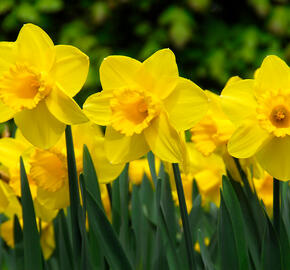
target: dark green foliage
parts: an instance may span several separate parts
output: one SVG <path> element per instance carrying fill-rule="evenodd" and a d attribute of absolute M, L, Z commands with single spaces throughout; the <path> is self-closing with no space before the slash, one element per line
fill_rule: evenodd
<path fill-rule="evenodd" d="M 123 270 L 138 269 L 158 269 L 183 270 L 198 269 L 218 270 L 229 269 L 250 270 L 279 269 L 284 270 L 289 269 L 290 264 L 289 257 L 290 248 L 288 223 L 289 221 L 289 182 L 281 183 L 281 214 L 280 227 L 278 233 L 274 228 L 271 220 L 253 191 L 244 184 L 237 182 L 224 175 L 221 193 L 220 207 L 210 204 L 206 208 L 202 206 L 202 199 L 195 181 L 193 185 L 193 205 L 189 215 L 189 225 L 192 231 L 192 240 L 194 244 L 199 243 L 199 252 L 195 249 L 193 253 L 195 264 L 193 268 L 189 268 L 184 231 L 180 224 L 180 213 L 173 200 L 169 176 L 165 173 L 162 165 L 154 185 L 145 175 L 140 186 L 131 185 L 128 178 L 128 165 L 112 185 L 112 219 L 105 213 L 99 185 L 89 150 L 84 146 L 83 157 L 83 172 L 79 177 L 79 188 L 77 192 L 81 191 L 82 204 L 78 203 L 75 223 L 69 210 L 66 216 L 62 209 L 54 220 L 56 248 L 52 256 L 45 262 L 42 257 L 33 204 L 23 163 L 21 159 L 21 183 L 24 227 L 22 231 L 18 218 L 14 217 L 14 233 L 15 249 L 10 249 L 1 241 L 1 269 L 57 270 L 62 269 L 92 269 L 96 270 L 117 269 Z M 79 259 L 75 259 L 73 242 L 74 232 L 73 226 L 77 226 L 80 234 Z M 69 163 L 73 162 L 72 154 L 73 150 L 72 143 L 68 141 L 68 149 L 71 146 Z M 88 230 L 86 226 L 86 214 L 88 218 Z M 68 168 L 72 169 L 75 165 L 70 164 Z M 1 218 L 1 222 L 6 222 L 5 217 Z M 149 163 L 155 160 L 150 156 Z M 204 240 L 209 238 L 209 244 Z"/>
<path fill-rule="evenodd" d="M 23 225 L 23 242 L 24 256 L 25 270 L 29 270 L 34 269 L 41 270 L 43 269 L 42 256 L 40 245 L 40 240 L 36 221 L 34 208 L 30 190 L 29 185 L 22 158 L 20 158 L 20 164 L 21 186 L 21 201 L 22 205 Z M 16 226 L 14 236 L 15 234 L 15 239 L 18 245 L 21 239 L 21 234 L 19 230 L 19 222 Z"/>

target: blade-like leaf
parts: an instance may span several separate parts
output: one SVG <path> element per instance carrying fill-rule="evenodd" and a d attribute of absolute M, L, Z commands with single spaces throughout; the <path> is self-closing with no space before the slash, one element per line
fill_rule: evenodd
<path fill-rule="evenodd" d="M 239 269 L 250 269 L 250 265 L 247 245 L 245 231 L 245 227 L 242 213 L 237 196 L 236 195 L 233 188 L 230 183 L 227 177 L 223 176 L 223 196 L 227 209 L 229 213 L 233 229 L 235 241 L 238 252 Z"/>
<path fill-rule="evenodd" d="M 116 234 L 102 209 L 94 197 L 86 187 L 87 197 L 87 206 L 89 221 L 90 228 L 97 237 L 102 245 L 104 250 L 104 254 L 108 261 L 112 269 L 128 270 L 133 269 L 118 239 Z"/>
<path fill-rule="evenodd" d="M 262 253 L 262 269 L 265 270 L 275 269 L 276 270 L 281 270 L 282 268 L 281 258 L 280 247 L 278 239 L 276 233 L 270 220 L 267 217 L 267 225 L 265 229 L 265 231 L 262 248 L 263 246 Z"/>
<path fill-rule="evenodd" d="M 15 264 L 15 269 L 19 269 L 20 270 L 24 269 L 24 259 L 23 240 L 23 234 L 21 226 L 18 218 L 16 214 L 15 216 L 14 214 L 13 236 L 14 234 L 14 246 Z"/>
<path fill-rule="evenodd" d="M 238 260 L 237 261 L 238 253 L 238 252 L 236 248 L 235 241 L 234 236 L 233 238 L 234 233 L 231 222 L 228 210 L 227 210 L 223 197 L 222 193 L 221 192 L 220 199 L 220 207 L 218 223 L 218 244 L 220 252 L 221 266 L 220 270 L 221 269 L 239 269 Z"/>
<path fill-rule="evenodd" d="M 80 201 L 78 183 L 77 171 L 74 151 L 72 134 L 70 126 L 67 126 L 65 130 L 66 143 L 67 153 L 67 164 L 68 170 L 69 186 L 70 202 L 71 220 L 73 252 L 73 257 L 75 261 L 77 270 L 79 268 L 81 255 L 80 252 L 81 251 L 82 239 L 80 230 L 79 225 L 79 212 L 81 207 L 80 205 Z"/>
<path fill-rule="evenodd" d="M 26 270 L 42 270 L 43 268 L 39 234 L 37 228 L 35 213 L 32 199 L 27 177 L 25 170 L 24 165 L 22 158 L 20 158 L 20 164 L 21 186 L 21 200 L 22 204 L 23 224 L 24 253 L 24 257 L 25 267 Z"/>
<path fill-rule="evenodd" d="M 213 270 L 215 269 L 211 259 L 210 256 L 210 255 L 205 245 L 204 241 L 204 237 L 202 232 L 200 231 L 202 230 L 198 230 L 197 237 L 198 237 L 198 241 L 200 246 L 201 256 L 206 270 Z"/>

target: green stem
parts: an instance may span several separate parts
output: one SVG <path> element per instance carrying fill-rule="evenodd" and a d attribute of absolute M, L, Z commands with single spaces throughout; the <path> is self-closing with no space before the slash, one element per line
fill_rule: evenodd
<path fill-rule="evenodd" d="M 80 200 L 78 184 L 77 170 L 76 166 L 72 134 L 70 126 L 67 126 L 65 130 L 66 143 L 67 153 L 67 160 L 68 170 L 69 186 L 70 206 L 71 222 L 72 232 L 73 254 L 78 266 L 75 268 L 78 269 L 79 263 L 80 253 L 80 249 L 82 241 L 78 218 L 79 216 Z"/>
<path fill-rule="evenodd" d="M 188 215 L 187 210 L 184 193 L 181 179 L 179 167 L 177 163 L 172 164 L 174 175 L 177 191 L 178 196 L 181 215 L 182 222 L 183 226 L 187 252 L 189 265 L 190 269 L 194 269 L 194 254 L 191 230 L 190 228 Z"/>
<path fill-rule="evenodd" d="M 280 181 L 275 178 L 273 178 L 273 215 L 274 227 L 275 227 L 277 232 L 279 232 L 280 222 Z"/>

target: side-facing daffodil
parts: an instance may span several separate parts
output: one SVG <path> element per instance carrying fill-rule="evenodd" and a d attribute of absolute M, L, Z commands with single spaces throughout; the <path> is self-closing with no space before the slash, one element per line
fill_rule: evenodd
<path fill-rule="evenodd" d="M 229 155 L 227 148 L 227 144 L 235 129 L 234 125 L 227 115 L 224 112 L 222 108 L 220 96 L 212 92 L 205 90 L 206 94 L 208 95 L 209 103 L 209 109 L 205 116 L 190 130 L 192 135 L 191 139 L 194 143 L 197 150 L 201 152 L 205 156 L 209 156 L 213 153 L 218 154 L 222 157 L 227 168 L 232 178 L 238 181 L 241 181 L 241 177 L 234 160 L 232 156 Z M 254 158 L 249 158 L 240 160 L 241 166 L 250 178 L 252 178 L 252 172 L 256 177 L 260 177 L 263 175 L 262 170 Z M 230 78 L 226 84 L 225 88 L 234 83 L 243 80 L 236 76 Z"/>
<path fill-rule="evenodd" d="M 54 230 L 53 223 L 51 222 L 47 222 L 41 221 L 41 228 L 40 243 L 42 250 L 44 258 L 47 259 L 51 256 L 55 248 L 55 243 Z M 14 248 L 15 244 L 14 243 L 14 233 L 13 218 L 3 222 L 0 226 L 0 234 L 1 236 L 9 247 Z M 19 222 L 21 227 L 23 227 L 23 219 L 19 217 Z M 39 223 L 38 221 L 38 225 L 40 225 Z"/>
<path fill-rule="evenodd" d="M 242 80 L 229 85 L 223 90 L 221 95 L 223 108 L 235 125 L 236 129 L 229 141 L 228 146 L 229 153 L 235 157 L 242 158 L 246 158 L 256 156 L 258 161 L 267 172 L 274 177 L 280 180 L 290 180 L 290 85 L 290 69 L 286 63 L 276 56 L 271 55 L 266 57 L 261 66 L 256 73 L 254 79 Z"/>
<path fill-rule="evenodd" d="M 75 47 L 64 45 L 59 45 L 55 46 L 49 36 L 40 28 L 32 24 L 25 24 L 21 29 L 15 42 L 0 42 L 0 122 L 4 122 L 13 118 L 26 139 L 34 145 L 41 148 L 48 148 L 55 144 L 64 131 L 66 124 L 79 124 L 87 121 L 87 118 L 72 97 L 78 93 L 85 81 L 88 73 L 89 61 L 88 57 Z"/>
<path fill-rule="evenodd" d="M 142 158 L 137 160 L 132 161 L 129 163 L 128 174 L 130 182 L 136 185 L 140 185 L 142 182 L 144 175 L 151 181 L 152 181 L 152 178 L 149 166 L 148 161 L 146 158 Z M 155 164 L 156 172 L 158 173 L 161 164 L 159 159 L 155 158 Z"/>
<path fill-rule="evenodd" d="M 273 177 L 272 177 L 267 173 L 265 173 L 263 177 L 264 178 L 256 179 L 258 178 L 253 178 L 253 182 L 257 195 L 258 196 L 260 200 L 262 200 L 264 204 L 269 215 L 272 215 L 273 209 Z"/>
<path fill-rule="evenodd" d="M 37 198 L 40 203 L 51 209 L 59 209 L 67 207 L 69 204 L 69 188 L 67 167 L 66 148 L 64 135 L 55 146 L 47 150 L 34 148 L 30 160 L 30 174 L 37 187 Z M 80 173 L 83 169 L 83 147 L 85 143 L 89 150 L 94 163 L 99 183 L 101 184 L 110 182 L 116 179 L 124 168 L 125 164 L 111 164 L 106 157 L 104 151 L 104 139 L 103 134 L 100 128 L 94 124 L 89 123 L 78 125 L 74 125 L 72 128 L 72 134 L 75 139 L 74 144 L 75 155 L 78 173 Z"/>
<path fill-rule="evenodd" d="M 189 80 L 179 77 L 175 56 L 171 50 L 165 49 L 158 51 L 142 63 L 134 59 L 124 56 L 110 56 L 104 59 L 100 68 L 100 78 L 103 89 L 101 92 L 91 95 L 84 104 L 83 108 L 89 119 L 97 124 L 107 126 L 105 137 L 105 151 L 111 163 L 119 163 L 131 161 L 140 158 L 151 149 L 154 154 L 161 159 L 172 163 L 183 161 L 185 146 L 181 139 L 179 132 L 190 128 L 202 118 L 208 107 L 208 102 L 206 94 L 199 87 Z"/>
<path fill-rule="evenodd" d="M 193 143 L 190 142 L 186 144 L 189 161 L 188 172 L 184 172 L 183 168 L 181 166 L 181 175 L 188 212 L 192 209 L 192 194 L 193 180 L 195 179 L 200 193 L 202 197 L 202 201 L 203 205 L 207 205 L 210 202 L 212 202 L 219 206 L 220 198 L 220 189 L 222 185 L 222 175 L 226 173 L 225 166 L 222 158 L 218 155 L 214 153 L 207 157 L 206 157 L 198 151 Z M 175 186 L 173 182 L 173 174 L 172 170 L 170 166 L 166 166 L 170 176 L 172 187 L 172 193 L 174 201 L 178 204 L 178 200 L 177 193 Z"/>

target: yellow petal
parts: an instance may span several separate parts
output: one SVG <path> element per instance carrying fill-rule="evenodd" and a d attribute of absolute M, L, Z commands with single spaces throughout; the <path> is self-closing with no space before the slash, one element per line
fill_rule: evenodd
<path fill-rule="evenodd" d="M 124 56 L 110 56 L 105 58 L 102 63 L 100 67 L 100 78 L 103 89 L 114 89 L 134 84 L 136 84 L 134 77 L 137 71 L 141 66 L 140 62 L 132 58 Z"/>
<path fill-rule="evenodd" d="M 24 61 L 29 63 L 35 67 L 39 68 L 42 71 L 49 71 L 54 63 L 55 58 L 55 54 L 54 45 L 52 41 L 48 35 L 39 27 L 35 25 L 29 23 L 24 25 L 21 29 L 18 36 L 16 41 L 17 51 L 17 61 Z"/>
<path fill-rule="evenodd" d="M 79 92 L 83 86 L 86 80 L 89 68 L 89 60 L 88 56 L 83 53 L 75 47 L 66 45 L 55 45 L 56 58 L 51 73 L 55 80 L 62 88 L 67 95 L 71 97 L 75 96 Z"/>
<path fill-rule="evenodd" d="M 40 241 L 41 246 L 43 255 L 45 260 L 47 260 L 52 254 L 55 248 L 55 240 L 53 223 L 52 222 L 48 224 L 47 224 L 43 222 L 42 224 L 42 228 L 41 232 Z"/>
<path fill-rule="evenodd" d="M 190 128 L 194 125 L 206 114 L 208 107 L 208 99 L 204 91 L 195 84 L 189 80 L 182 78 L 180 78 L 178 83 L 176 87 L 173 91 L 171 95 L 164 101 L 166 109 L 169 115 L 169 120 L 174 127 L 178 130 L 185 130 Z"/>
<path fill-rule="evenodd" d="M 5 182 L 4 184 L 1 180 L 0 183 L 0 210 L 2 214 L 5 211 L 9 204 L 9 195 L 7 191 L 6 192 Z"/>
<path fill-rule="evenodd" d="M 9 120 L 14 116 L 16 112 L 9 107 L 7 105 L 0 101 L 0 123 L 5 122 Z"/>
<path fill-rule="evenodd" d="M 50 209 L 48 208 L 44 205 L 39 202 L 37 198 L 33 201 L 34 203 L 35 215 L 43 221 L 45 222 L 49 222 L 53 220 L 57 214 L 58 212 L 58 210 L 54 209 Z"/>
<path fill-rule="evenodd" d="M 257 157 L 258 161 L 265 170 L 272 176 L 280 180 L 287 181 L 290 179 L 290 154 L 289 156 L 290 148 L 290 137 L 287 136 L 283 138 L 274 137 L 257 153 Z"/>
<path fill-rule="evenodd" d="M 16 114 L 14 119 L 16 124 L 21 131 L 23 135 L 29 142 L 38 147 L 44 149 L 50 148 L 52 146 L 56 143 L 63 133 L 65 129 L 65 125 L 59 121 L 51 114 L 47 108 L 46 104 L 44 102 L 40 102 L 37 107 L 31 110 L 24 110 Z"/>
<path fill-rule="evenodd" d="M 110 99 L 112 96 L 112 92 L 110 91 L 106 91 L 102 90 L 104 91 L 99 92 L 88 97 L 84 104 L 83 105 L 83 110 L 84 112 L 91 121 L 99 125 L 101 125 L 105 126 L 109 124 L 111 116 Z"/>
<path fill-rule="evenodd" d="M 163 49 L 158 51 L 151 56 L 142 63 L 142 67 L 137 73 L 136 79 L 140 85 L 149 91 L 152 92 L 161 99 L 165 99 L 173 91 L 175 87 L 178 82 L 178 70 L 176 62 L 174 53 L 169 49 Z"/>
<path fill-rule="evenodd" d="M 45 100 L 48 109 L 53 116 L 61 122 L 70 125 L 83 123 L 88 121 L 88 119 L 76 102 L 70 97 L 65 94 L 60 87 L 55 87 L 51 92 L 47 98 Z"/>
<path fill-rule="evenodd" d="M 41 188 L 38 188 L 37 193 L 37 198 L 40 203 L 49 209 L 60 209 L 65 208 L 70 205 L 68 204 L 70 203 L 69 198 L 69 190 L 68 183 L 58 190 L 54 192 L 51 192 Z"/>
<path fill-rule="evenodd" d="M 172 163 L 181 163 L 184 159 L 185 152 L 181 138 L 177 131 L 171 126 L 165 113 L 161 113 L 158 117 L 154 119 L 150 125 L 144 132 L 146 140 L 150 148 L 154 154 L 162 160 Z"/>
<path fill-rule="evenodd" d="M 96 173 L 98 177 L 98 181 L 101 183 L 106 183 L 111 182 L 117 178 L 121 173 L 124 168 L 125 164 L 114 164 L 110 163 L 107 157 L 106 157 L 104 145 L 104 138 L 99 138 L 95 141 L 94 145 L 89 148 L 96 171 Z"/>
<path fill-rule="evenodd" d="M 241 121 L 256 114 L 256 108 L 257 104 L 254 95 L 254 80 L 240 80 L 242 81 L 237 81 L 229 84 L 224 88 L 221 94 L 221 101 L 222 107 L 225 112 L 231 121 L 237 124 L 241 123 Z"/>
<path fill-rule="evenodd" d="M 126 136 L 114 130 L 112 127 L 108 126 L 106 130 L 105 137 L 105 148 L 106 154 L 110 162 L 114 164 L 118 164 L 128 162 L 139 158 L 146 154 L 150 150 L 146 142 L 143 134 L 136 134 L 132 136 Z"/>
<path fill-rule="evenodd" d="M 261 128 L 257 122 L 251 121 L 247 121 L 239 126 L 235 131 L 230 139 L 228 143 L 228 150 L 231 155 L 238 158 L 247 158 L 253 156 L 272 136 L 265 130 Z"/>
<path fill-rule="evenodd" d="M 13 42 L 0 42 L 0 75 L 1 75 L 9 69 L 11 65 L 15 63 L 16 49 L 15 43 Z"/>
<path fill-rule="evenodd" d="M 255 82 L 255 90 L 258 95 L 268 90 L 272 91 L 274 90 L 289 89 L 290 85 L 290 70 L 286 63 L 278 57 L 273 55 L 270 55 L 265 58 L 260 68 L 256 75 Z"/>
<path fill-rule="evenodd" d="M 157 79 L 164 76 L 169 77 L 177 77 L 178 75 L 178 70 L 174 53 L 169 49 L 163 49 L 156 52 L 151 56 L 143 62 L 143 64 L 148 71 Z"/>
<path fill-rule="evenodd" d="M 230 85 L 234 83 L 243 80 L 238 76 L 234 76 L 230 77 L 226 83 L 225 87 Z"/>
<path fill-rule="evenodd" d="M 26 144 L 12 138 L 3 138 L 1 139 L 0 140 L 0 163 L 1 163 L 5 166 L 11 168 L 19 168 L 19 161 L 20 157 L 23 153 L 28 147 Z"/>

